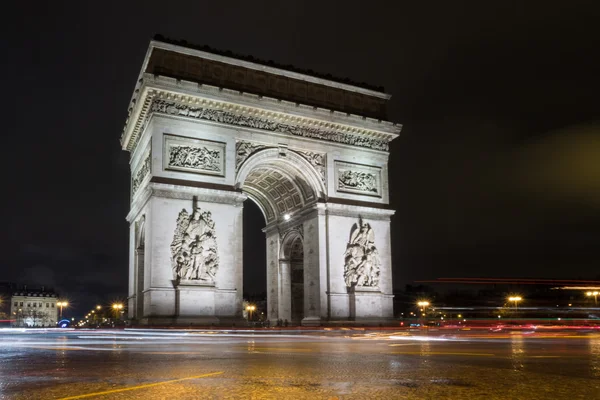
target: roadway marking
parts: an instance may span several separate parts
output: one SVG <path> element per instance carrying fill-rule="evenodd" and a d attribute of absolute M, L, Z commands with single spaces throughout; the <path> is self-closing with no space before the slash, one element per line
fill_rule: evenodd
<path fill-rule="evenodd" d="M 489 353 L 478 353 L 456 352 L 423 352 L 415 351 L 413 352 L 391 352 L 391 354 L 415 355 L 427 356 L 430 355 L 450 355 L 454 356 L 458 355 L 467 356 L 485 356 L 489 357 L 491 356 L 495 356 L 495 354 Z"/>
<path fill-rule="evenodd" d="M 135 386 L 118 389 L 111 390 L 80 395 L 67 397 L 58 399 L 59 400 L 67 400 L 80 399 L 89 397 L 98 396 L 126 391 L 142 389 L 150 387 L 178 382 L 182 381 L 202 378 L 212 376 L 219 375 L 225 372 L 220 370 L 220 372 L 216 372 L 200 375 L 166 381 L 148 384 L 139 385 Z"/>

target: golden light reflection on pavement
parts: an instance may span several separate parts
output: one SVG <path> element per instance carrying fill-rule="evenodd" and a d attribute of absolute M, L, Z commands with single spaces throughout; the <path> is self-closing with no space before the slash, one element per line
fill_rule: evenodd
<path fill-rule="evenodd" d="M 104 391 L 73 396 L 65 397 L 57 400 L 72 400 L 92 397 L 105 395 L 134 390 L 136 390 L 168 384 L 184 381 L 203 378 L 218 375 L 223 374 L 224 371 L 215 372 L 199 375 L 166 381 L 140 385 L 123 388 Z"/>

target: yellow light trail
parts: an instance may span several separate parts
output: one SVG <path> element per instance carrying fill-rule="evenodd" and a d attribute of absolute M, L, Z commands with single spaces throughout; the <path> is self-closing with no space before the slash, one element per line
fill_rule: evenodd
<path fill-rule="evenodd" d="M 224 371 L 215 372 L 201 375 L 194 376 L 172 380 L 154 383 L 150 384 L 146 384 L 123 388 L 80 395 L 67 397 L 59 399 L 57 400 L 71 400 L 103 395 L 121 392 L 141 389 L 167 384 L 188 380 L 203 378 L 218 375 L 224 373 Z"/>

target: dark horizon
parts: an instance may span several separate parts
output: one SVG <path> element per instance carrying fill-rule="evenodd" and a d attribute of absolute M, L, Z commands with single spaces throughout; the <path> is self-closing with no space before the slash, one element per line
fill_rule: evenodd
<path fill-rule="evenodd" d="M 11 17 L 3 40 L 5 87 L 11 98 L 2 161 L 9 192 L 3 199 L 2 281 L 51 287 L 71 300 L 78 315 L 96 304 L 122 300 L 127 297 L 128 261 L 129 154 L 120 148 L 119 141 L 133 89 L 149 42 L 157 34 L 303 69 L 383 86 L 392 97 L 388 111 L 389 120 L 403 125 L 402 135 L 390 144 L 390 207 L 396 210 L 392 223 L 394 289 L 415 281 L 448 277 L 599 279 L 600 241 L 600 80 L 597 72 L 598 4 L 576 1 L 556 7 L 549 3 L 488 2 L 479 5 L 398 3 L 383 9 L 370 8 L 362 2 L 346 2 L 342 10 L 328 3 L 271 3 L 263 8 L 241 2 L 225 11 L 217 5 L 191 2 L 177 12 L 150 1 L 141 7 L 130 4 L 104 4 L 101 10 L 91 5 L 42 4 L 33 8 L 14 3 L 6 11 Z M 247 200 L 244 219 L 244 292 L 261 293 L 265 286 L 263 217 L 257 207 Z"/>

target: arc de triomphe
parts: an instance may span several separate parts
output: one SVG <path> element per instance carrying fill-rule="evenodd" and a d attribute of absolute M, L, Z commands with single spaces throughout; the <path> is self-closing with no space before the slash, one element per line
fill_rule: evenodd
<path fill-rule="evenodd" d="M 130 224 L 129 316 L 141 324 L 226 324 L 242 319 L 243 268 L 242 215 L 244 201 L 249 197 L 260 207 L 266 221 L 267 315 L 271 321 L 279 319 L 310 325 L 348 321 L 377 323 L 393 317 L 390 235 L 390 218 L 394 212 L 388 208 L 388 144 L 400 133 L 401 126 L 386 121 L 385 107 L 390 95 L 377 91 L 161 41 L 151 41 L 133 96 L 121 141 L 123 149 L 131 153 L 131 207 L 127 219 Z"/>

